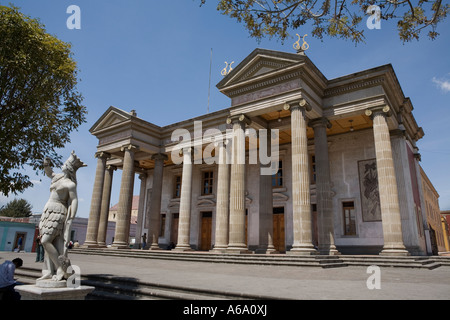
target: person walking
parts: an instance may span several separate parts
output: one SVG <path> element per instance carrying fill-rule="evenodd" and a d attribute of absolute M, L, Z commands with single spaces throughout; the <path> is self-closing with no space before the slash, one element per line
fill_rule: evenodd
<path fill-rule="evenodd" d="M 145 232 L 144 235 L 142 237 L 142 249 L 145 249 L 147 242 L 147 236 Z"/>
<path fill-rule="evenodd" d="M 44 249 L 42 245 L 40 239 L 41 241 L 41 235 L 38 235 L 37 239 L 36 237 L 36 261 L 34 262 L 44 262 Z"/>

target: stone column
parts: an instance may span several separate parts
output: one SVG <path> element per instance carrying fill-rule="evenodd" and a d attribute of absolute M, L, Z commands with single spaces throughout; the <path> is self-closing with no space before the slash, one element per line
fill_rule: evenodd
<path fill-rule="evenodd" d="M 224 142 L 220 142 L 218 146 L 219 150 L 218 177 L 217 193 L 216 214 L 215 237 L 215 241 L 214 248 L 210 251 L 217 252 L 225 252 L 228 245 L 229 219 L 229 205 L 230 175 L 230 169 L 229 160 L 227 156 L 228 152 L 226 145 L 228 144 L 228 139 Z"/>
<path fill-rule="evenodd" d="M 106 247 L 106 240 L 108 223 L 110 203 L 112 185 L 113 177 L 113 173 L 117 168 L 114 166 L 108 165 L 105 172 L 104 186 L 103 189 L 101 210 L 100 215 L 100 219 L 98 233 L 98 245 L 102 247 Z"/>
<path fill-rule="evenodd" d="M 267 164 L 262 164 L 260 158 L 260 167 L 259 200 L 259 246 L 255 253 L 278 253 L 275 248 L 273 242 L 273 198 L 272 175 L 267 174 L 266 170 L 267 171 L 271 172 L 271 161 Z M 271 149 L 271 130 L 267 130 L 266 140 L 261 140 L 262 136 L 259 136 L 260 149 L 262 144 L 265 144 L 268 155 Z M 271 154 L 270 153 L 270 157 L 279 156 Z M 262 174 L 264 171 L 266 174 Z"/>
<path fill-rule="evenodd" d="M 190 219 L 191 213 L 192 191 L 192 175 L 193 163 L 192 165 L 193 148 L 186 148 L 182 150 L 183 156 L 183 163 L 182 180 L 180 201 L 179 216 L 178 239 L 176 248 L 173 250 L 180 251 L 184 251 L 191 250 L 190 243 Z"/>
<path fill-rule="evenodd" d="M 154 154 L 151 159 L 155 161 L 155 165 L 153 173 L 153 183 L 151 195 L 150 207 L 148 211 L 147 221 L 148 231 L 149 229 L 148 238 L 149 250 L 156 250 L 160 249 L 158 243 L 160 228 L 161 199 L 162 193 L 163 172 L 164 160 L 168 160 L 167 156 L 163 154 Z"/>
<path fill-rule="evenodd" d="M 233 124 L 232 154 L 230 194 L 229 241 L 227 251 L 237 253 L 244 253 L 248 252 L 246 243 L 245 242 L 245 221 L 246 217 L 245 212 L 245 171 L 246 167 L 245 160 L 245 124 L 249 123 L 249 119 L 244 115 L 228 119 L 227 122 Z"/>
<path fill-rule="evenodd" d="M 84 245 L 89 247 L 93 246 L 97 246 L 97 242 L 99 223 L 101 206 L 102 202 L 102 196 L 103 192 L 105 171 L 106 165 L 106 161 L 110 156 L 110 154 L 105 152 L 98 152 L 94 155 L 98 158 L 95 178 L 93 190 L 89 217 L 88 222 L 86 238 Z"/>
<path fill-rule="evenodd" d="M 138 212 L 136 227 L 136 238 L 135 243 L 133 247 L 135 249 L 144 249 L 141 247 L 142 241 L 144 217 L 145 200 L 147 181 L 147 177 L 148 177 L 147 173 L 142 173 L 138 176 L 141 181 L 139 197 Z"/>
<path fill-rule="evenodd" d="M 332 255 L 336 255 L 340 254 L 336 249 L 334 238 L 334 221 L 332 205 L 332 196 L 330 170 L 328 150 L 328 145 L 326 129 L 331 127 L 331 123 L 325 118 L 313 119 L 309 124 L 314 130 L 315 157 L 316 165 L 316 190 L 317 200 L 319 244 L 319 251 L 321 254 Z"/>
<path fill-rule="evenodd" d="M 115 237 L 112 246 L 114 248 L 127 248 L 129 243 L 130 222 L 132 205 L 134 181 L 135 172 L 134 165 L 134 155 L 138 148 L 138 147 L 130 144 L 121 148 L 121 151 L 124 152 L 123 167 L 119 199 L 116 223 Z"/>
<path fill-rule="evenodd" d="M 312 243 L 312 219 L 310 199 L 310 183 L 309 160 L 307 148 L 307 132 L 306 111 L 311 110 L 304 98 L 299 101 L 294 103 L 286 104 L 284 107 L 285 111 L 291 109 L 292 168 L 292 194 L 293 216 L 293 238 L 294 242 L 291 250 L 286 253 L 290 254 L 307 255 L 318 254 Z"/>
<path fill-rule="evenodd" d="M 388 105 L 382 108 L 366 110 L 366 116 L 372 116 L 375 145 L 378 180 L 383 231 L 384 245 L 380 255 L 409 255 L 404 245 L 403 240 L 398 196 L 397 183 L 395 173 L 389 130 L 386 118 L 389 114 L 390 109 Z"/>

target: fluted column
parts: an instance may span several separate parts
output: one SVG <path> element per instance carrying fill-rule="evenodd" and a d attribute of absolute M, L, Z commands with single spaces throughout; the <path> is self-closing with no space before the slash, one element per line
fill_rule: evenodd
<path fill-rule="evenodd" d="M 218 146 L 219 150 L 218 179 L 217 194 L 216 215 L 215 238 L 214 248 L 210 251 L 220 252 L 224 252 L 228 246 L 229 218 L 229 200 L 230 178 L 230 167 L 227 155 L 227 149 L 226 147 L 228 140 L 225 142 L 220 142 Z"/>
<path fill-rule="evenodd" d="M 244 115 L 237 117 L 231 118 L 227 121 L 233 124 L 232 153 L 231 175 L 230 190 L 230 205 L 229 232 L 229 241 L 227 251 L 231 252 L 242 253 L 248 252 L 245 240 L 245 170 L 246 166 L 245 161 L 245 124 L 249 122 L 249 119 Z"/>
<path fill-rule="evenodd" d="M 407 255 L 409 254 L 404 245 L 403 240 L 398 196 L 397 183 L 395 173 L 389 129 L 386 119 L 389 114 L 390 108 L 386 106 L 382 108 L 366 110 L 366 116 L 372 116 L 375 145 L 378 180 L 383 231 L 384 245 L 380 255 Z"/>
<path fill-rule="evenodd" d="M 103 189 L 106 164 L 106 160 L 110 157 L 110 154 L 105 152 L 98 152 L 94 155 L 97 157 L 97 165 L 91 203 L 90 212 L 87 229 L 86 240 L 84 244 L 86 246 L 97 246 L 97 242 L 99 223 L 102 200 Z"/>
<path fill-rule="evenodd" d="M 293 216 L 293 239 L 294 241 L 292 249 L 287 254 L 294 254 L 305 255 L 318 254 L 312 243 L 312 221 L 310 198 L 310 184 L 309 161 L 307 146 L 307 128 L 306 111 L 310 109 L 305 99 L 301 99 L 299 102 L 291 103 L 284 106 L 285 110 L 291 110 L 291 118 L 292 174 L 292 194 Z"/>
<path fill-rule="evenodd" d="M 319 244 L 319 250 L 320 254 L 333 255 L 341 254 L 336 249 L 334 238 L 334 220 L 332 206 L 332 198 L 331 181 L 329 160 L 328 149 L 328 145 L 326 129 L 331 127 L 331 123 L 325 118 L 313 119 L 309 124 L 314 130 L 315 157 L 316 167 L 316 194 L 317 200 Z"/>
<path fill-rule="evenodd" d="M 141 245 L 142 241 L 144 217 L 145 199 L 147 183 L 147 177 L 148 177 L 147 173 L 142 173 L 138 176 L 141 181 L 139 197 L 138 212 L 136 227 L 136 233 L 135 242 L 133 248 L 138 249 L 143 249 Z"/>
<path fill-rule="evenodd" d="M 135 153 L 138 149 L 138 147 L 130 144 L 121 148 L 121 151 L 124 152 L 123 167 L 119 199 L 116 223 L 115 237 L 112 246 L 114 248 L 126 248 L 129 242 L 130 222 L 132 206 L 133 192 L 135 171 L 134 166 L 134 159 Z"/>
<path fill-rule="evenodd" d="M 267 174 L 260 174 L 259 193 L 259 246 L 255 253 L 277 253 L 273 241 L 273 198 L 272 175 L 267 173 L 272 171 L 271 168 L 271 161 L 265 165 L 260 161 L 261 173 L 265 173 Z M 271 149 L 271 130 L 266 130 L 267 134 L 265 137 L 260 135 L 259 140 L 260 147 L 265 144 L 267 152 L 269 153 Z M 270 154 L 270 157 L 279 156 Z M 263 168 L 267 170 L 262 170 Z"/>
<path fill-rule="evenodd" d="M 182 180 L 180 201 L 179 216 L 178 238 L 176 247 L 174 250 L 178 251 L 182 251 L 191 250 L 190 243 L 190 221 L 191 213 L 192 191 L 192 168 L 193 170 L 192 158 L 193 148 L 186 148 L 182 150 L 183 156 L 183 163 Z"/>
<path fill-rule="evenodd" d="M 113 173 L 117 168 L 114 166 L 108 165 L 106 168 L 104 182 L 101 208 L 99 225 L 98 230 L 98 235 L 97 239 L 98 245 L 102 247 L 106 247 L 106 241 L 108 222 L 110 203 L 112 185 L 113 177 Z"/>
<path fill-rule="evenodd" d="M 149 233 L 148 236 L 149 250 L 156 250 L 160 249 L 158 243 L 160 227 L 161 200 L 162 193 L 163 171 L 164 161 L 168 159 L 167 155 L 161 154 L 156 154 L 151 157 L 155 162 L 155 166 L 153 172 L 153 184 L 152 188 L 150 206 L 147 219 Z"/>

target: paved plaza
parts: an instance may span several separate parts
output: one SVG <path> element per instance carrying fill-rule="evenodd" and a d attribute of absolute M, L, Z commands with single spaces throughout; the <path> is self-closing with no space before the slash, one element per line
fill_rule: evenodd
<path fill-rule="evenodd" d="M 285 299 L 305 300 L 342 299 L 382 300 L 415 299 L 448 300 L 450 295 L 450 267 L 444 266 L 431 270 L 412 268 L 380 267 L 380 289 L 368 289 L 367 280 L 375 273 L 368 273 L 367 267 L 350 266 L 346 267 L 324 269 L 319 267 L 305 267 L 250 265 L 150 259 L 129 258 L 106 256 L 89 255 L 74 253 L 69 256 L 73 264 L 80 267 L 82 276 L 96 274 L 105 274 L 123 277 L 129 277 L 148 282 L 170 285 L 235 292 Z M 35 262 L 35 253 L 27 253 L 0 252 L 0 263 L 19 257 L 24 260 L 24 267 L 41 268 L 42 264 Z"/>

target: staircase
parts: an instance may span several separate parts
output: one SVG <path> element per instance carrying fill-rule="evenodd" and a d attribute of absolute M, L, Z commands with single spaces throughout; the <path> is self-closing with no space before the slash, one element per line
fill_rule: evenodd
<path fill-rule="evenodd" d="M 283 266 L 312 267 L 330 268 L 352 266 L 366 266 L 375 265 L 383 267 L 421 268 L 430 270 L 443 266 L 450 266 L 450 256 L 392 256 L 364 255 L 350 255 L 328 256 L 324 255 L 310 256 L 298 256 L 283 254 L 225 254 L 195 251 L 191 252 L 156 251 L 127 249 L 123 250 L 119 249 L 79 248 L 77 249 L 72 249 L 71 253 L 127 257 L 150 259 L 176 260 L 202 262 L 245 264 Z"/>
<path fill-rule="evenodd" d="M 255 295 L 214 290 L 191 288 L 180 286 L 175 286 L 165 285 L 140 281 L 134 278 L 120 277 L 108 275 L 87 275 L 81 277 L 81 285 L 92 286 L 96 289 L 86 297 L 86 300 L 262 300 L 272 300 L 277 297 Z M 41 276 L 41 269 L 35 268 L 25 268 L 23 267 L 16 270 L 15 274 L 18 282 L 25 284 L 35 284 L 37 278 Z"/>
<path fill-rule="evenodd" d="M 337 256 L 297 256 L 282 254 L 225 254 L 193 251 L 195 252 L 177 252 L 161 250 L 155 251 L 144 250 L 98 249 L 93 248 L 85 249 L 78 249 L 71 250 L 71 253 L 126 257 L 150 259 L 174 260 L 199 262 L 218 263 L 245 264 L 261 265 L 311 267 L 316 267 L 329 268 L 345 266 L 344 262 Z"/>

